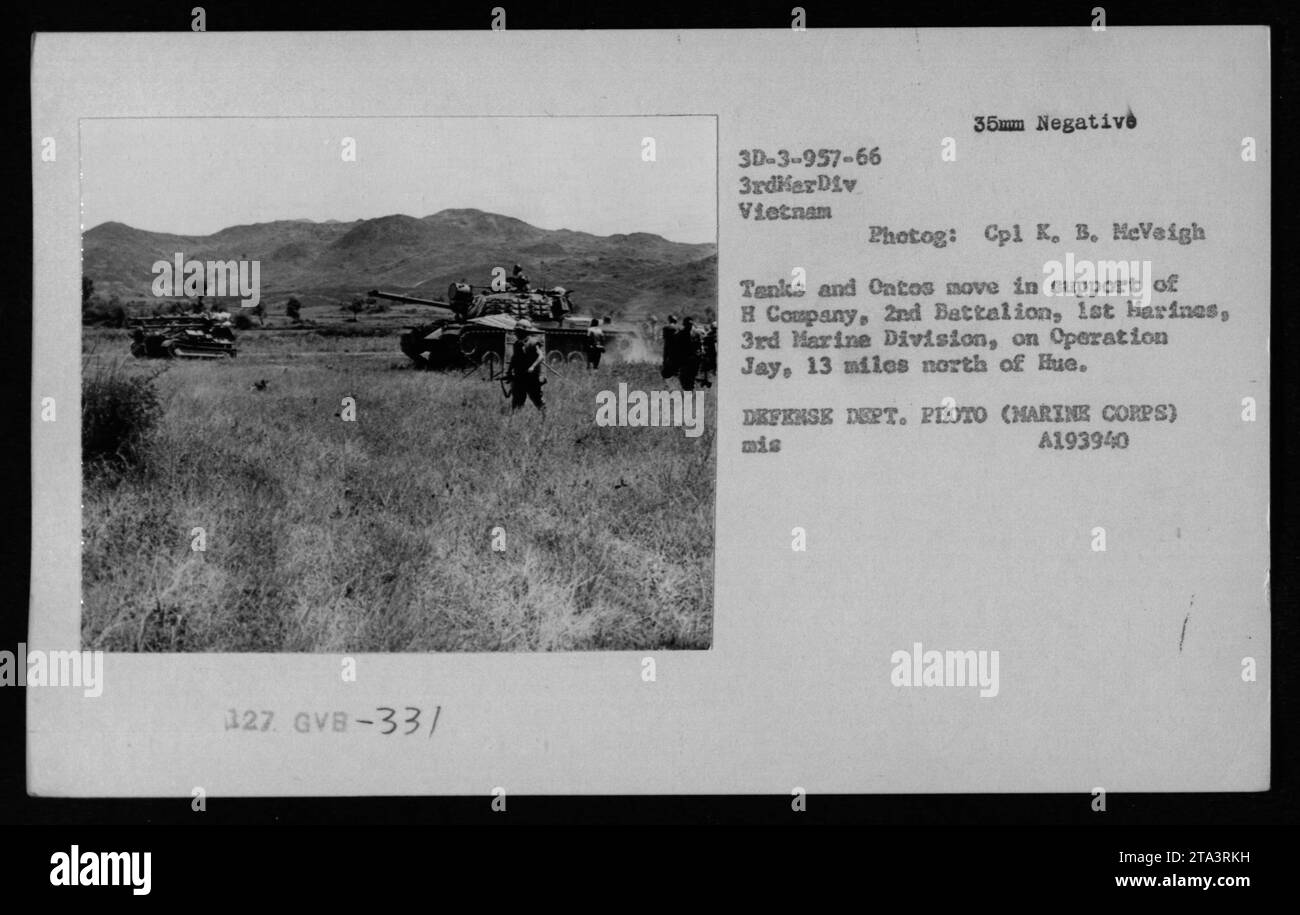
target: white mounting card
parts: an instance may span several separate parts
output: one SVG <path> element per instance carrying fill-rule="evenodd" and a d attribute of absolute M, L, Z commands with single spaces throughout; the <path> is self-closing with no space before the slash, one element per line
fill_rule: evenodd
<path fill-rule="evenodd" d="M 0 646 L 0 680 L 28 688 L 28 790 L 40 796 L 146 796 L 689 793 L 1173 792 L 1266 790 L 1270 779 L 1269 404 L 1271 126 L 1267 28 L 1033 29 L 320 33 L 37 34 L 33 44 L 34 292 L 32 592 L 28 643 Z"/>

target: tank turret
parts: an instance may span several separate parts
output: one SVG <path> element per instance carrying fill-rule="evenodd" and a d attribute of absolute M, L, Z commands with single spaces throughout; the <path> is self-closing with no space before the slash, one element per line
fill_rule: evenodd
<path fill-rule="evenodd" d="M 406 329 L 401 338 L 402 352 L 420 367 L 435 368 L 478 364 L 489 358 L 504 358 L 509 332 L 517 319 L 529 319 L 544 338 L 548 361 L 555 365 L 567 361 L 577 364 L 584 363 L 588 328 L 592 318 L 573 314 L 572 290 L 561 287 L 504 290 L 453 283 L 448 289 L 448 300 L 435 300 L 372 289 L 367 295 L 395 302 L 427 306 L 439 311 L 430 322 Z M 630 342 L 629 329 L 605 326 L 606 346 L 617 354 Z"/>

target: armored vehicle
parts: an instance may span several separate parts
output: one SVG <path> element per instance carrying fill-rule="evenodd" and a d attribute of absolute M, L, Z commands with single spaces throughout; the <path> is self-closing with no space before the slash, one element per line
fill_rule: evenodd
<path fill-rule="evenodd" d="M 426 306 L 436 311 L 430 322 L 406 329 L 401 338 L 401 349 L 418 367 L 433 368 L 482 364 L 503 358 L 510 333 L 518 320 L 529 319 L 544 338 L 547 361 L 554 365 L 569 362 L 580 366 L 585 360 L 587 334 L 592 318 L 574 315 L 569 291 L 561 287 L 524 291 L 503 291 L 452 283 L 446 300 L 435 300 L 371 290 L 369 296 L 395 302 Z M 631 345 L 633 331 L 629 328 L 604 324 L 606 350 L 618 354 Z"/>
<path fill-rule="evenodd" d="M 138 358 L 180 358 L 203 359 L 234 358 L 236 354 L 235 339 L 229 315 L 220 313 L 200 315 L 134 318 L 127 324 L 131 329 L 131 354 Z"/>

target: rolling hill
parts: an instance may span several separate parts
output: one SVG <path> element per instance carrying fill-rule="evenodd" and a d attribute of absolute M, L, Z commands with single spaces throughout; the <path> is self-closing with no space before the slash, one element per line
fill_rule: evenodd
<path fill-rule="evenodd" d="M 536 286 L 562 285 L 571 290 L 581 312 L 619 312 L 626 318 L 677 311 L 699 312 L 716 307 L 716 245 L 676 243 L 648 233 L 602 236 L 565 229 L 545 230 L 507 216 L 470 209 L 448 209 L 422 218 L 394 215 L 349 222 L 288 220 L 228 227 L 208 236 L 185 236 L 141 230 L 116 222 L 101 223 L 83 235 L 83 274 L 93 279 L 96 296 L 144 301 L 152 299 L 152 263 L 182 254 L 189 260 L 254 259 L 260 261 L 261 295 L 270 308 L 294 295 L 306 304 L 336 304 L 375 288 L 429 298 L 442 298 L 449 283 L 463 278 L 475 286 L 490 283 L 492 267 L 522 264 Z"/>

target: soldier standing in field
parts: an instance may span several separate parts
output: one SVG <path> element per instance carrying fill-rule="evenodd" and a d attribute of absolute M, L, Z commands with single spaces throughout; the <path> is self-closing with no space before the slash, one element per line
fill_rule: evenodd
<path fill-rule="evenodd" d="M 601 327 L 598 319 L 592 318 L 587 333 L 586 350 L 588 369 L 593 370 L 598 368 L 602 354 L 605 349 L 605 343 L 604 332 Z"/>
<path fill-rule="evenodd" d="M 509 366 L 509 375 L 511 382 L 511 411 L 522 407 L 526 399 L 531 399 L 539 411 L 545 411 L 542 388 L 544 380 L 541 374 L 544 361 L 543 349 L 532 335 L 536 329 L 528 320 L 520 320 L 515 325 L 513 350 Z"/>
<path fill-rule="evenodd" d="M 695 331 L 693 319 L 687 316 L 683 321 L 681 328 L 676 334 L 674 339 L 676 354 L 675 363 L 677 367 L 679 381 L 684 391 L 693 391 L 701 364 L 701 340 Z"/>
<path fill-rule="evenodd" d="M 711 376 L 717 373 L 717 322 L 713 321 L 708 326 L 703 338 L 703 351 L 701 367 L 702 376 L 701 383 L 703 387 L 712 387 Z"/>
<path fill-rule="evenodd" d="M 661 378 L 669 378 L 677 374 L 675 362 L 676 349 L 675 340 L 678 329 L 676 316 L 670 314 L 667 318 L 667 322 L 662 331 L 663 351 L 661 369 Z"/>

